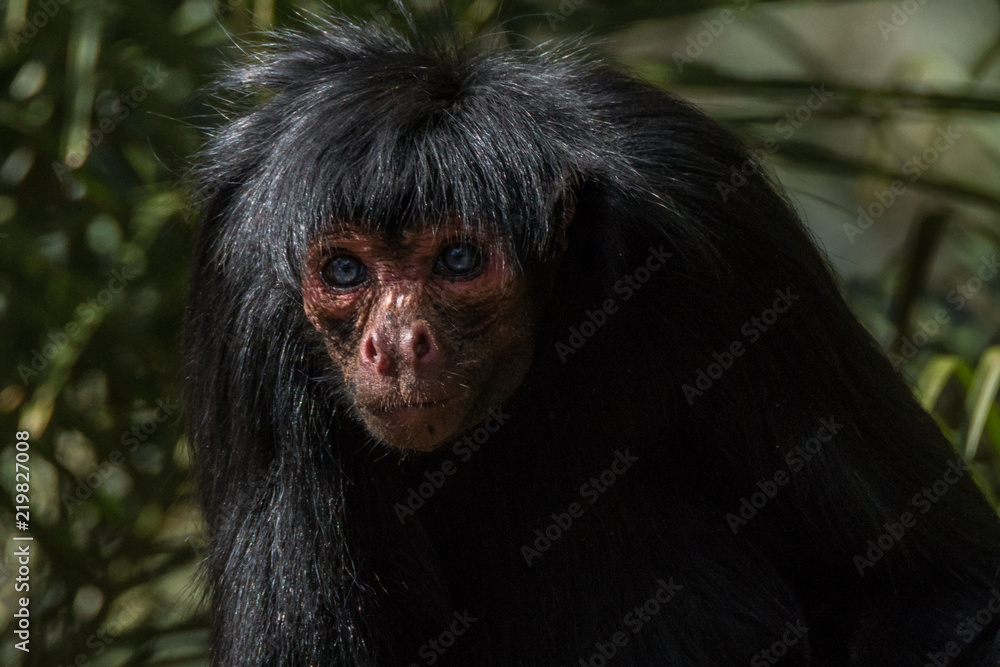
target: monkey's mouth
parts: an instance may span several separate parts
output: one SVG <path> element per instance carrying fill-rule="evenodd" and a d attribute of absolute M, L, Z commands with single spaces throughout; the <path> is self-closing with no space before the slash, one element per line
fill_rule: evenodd
<path fill-rule="evenodd" d="M 391 417 L 411 415 L 430 409 L 442 406 L 454 397 L 446 397 L 435 400 L 390 402 L 388 403 L 374 403 L 360 406 L 362 410 L 378 417 L 386 416 Z"/>

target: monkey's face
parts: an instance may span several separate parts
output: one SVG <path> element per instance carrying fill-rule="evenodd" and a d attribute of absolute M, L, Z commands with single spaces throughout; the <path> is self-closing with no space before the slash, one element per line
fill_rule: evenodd
<path fill-rule="evenodd" d="M 489 409 L 506 399 L 522 382 L 530 366 L 534 345 L 534 309 L 527 278 L 513 269 L 513 263 L 495 240 L 455 224 L 410 230 L 391 240 L 345 226 L 313 243 L 306 258 L 303 285 L 304 309 L 310 321 L 323 337 L 332 362 L 342 374 L 346 396 L 372 436 L 386 444 L 405 449 L 430 450 L 486 418 Z"/>

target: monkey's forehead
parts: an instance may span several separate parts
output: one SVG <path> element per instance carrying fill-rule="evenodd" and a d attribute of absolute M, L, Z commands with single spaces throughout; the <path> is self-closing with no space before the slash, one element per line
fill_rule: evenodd
<path fill-rule="evenodd" d="M 368 233 L 401 234 L 451 213 L 462 219 L 464 228 L 477 232 L 488 225 L 525 257 L 547 255 L 553 246 L 560 203 L 574 183 L 598 164 L 603 172 L 621 160 L 611 124 L 596 118 L 585 67 L 501 53 L 472 57 L 422 51 L 400 39 L 372 40 L 367 30 L 340 26 L 319 34 L 301 35 L 282 48 L 246 64 L 225 82 L 234 98 L 253 101 L 211 138 L 201 157 L 203 189 L 225 206 L 220 217 L 235 221 L 261 221 L 278 228 L 301 227 L 310 240 L 333 219 L 359 220 Z M 615 184 L 627 178 L 629 171 L 615 170 Z"/>
<path fill-rule="evenodd" d="M 410 220 L 404 224 L 384 225 L 356 219 L 337 219 L 320 229 L 320 240 L 326 242 L 335 242 L 340 240 L 388 243 L 398 247 L 404 247 L 425 242 L 429 240 L 474 238 L 483 241 L 499 241 L 496 230 L 492 226 L 476 220 L 467 221 L 455 216 Z"/>
<path fill-rule="evenodd" d="M 455 242 L 470 242 L 477 247 L 500 257 L 510 257 L 515 250 L 510 243 L 503 240 L 490 227 L 468 225 L 456 219 L 444 221 L 426 221 L 400 229 L 379 229 L 354 221 L 339 221 L 322 231 L 310 244 L 308 254 L 342 251 L 359 255 L 401 259 L 417 256 L 436 256 L 440 251 L 442 245 Z"/>

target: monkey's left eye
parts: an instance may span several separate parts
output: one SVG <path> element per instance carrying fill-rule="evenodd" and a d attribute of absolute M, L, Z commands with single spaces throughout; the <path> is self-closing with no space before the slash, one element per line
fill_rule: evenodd
<path fill-rule="evenodd" d="M 366 269 L 363 263 L 355 257 L 349 256 L 339 256 L 331 259 L 326 263 L 321 272 L 324 279 L 330 286 L 337 288 L 349 288 L 357 286 L 364 282 L 366 275 Z"/>
<path fill-rule="evenodd" d="M 434 268 L 435 273 L 448 277 L 470 277 L 479 272 L 483 265 L 483 256 L 479 249 L 468 243 L 459 242 L 447 246 L 440 254 Z"/>

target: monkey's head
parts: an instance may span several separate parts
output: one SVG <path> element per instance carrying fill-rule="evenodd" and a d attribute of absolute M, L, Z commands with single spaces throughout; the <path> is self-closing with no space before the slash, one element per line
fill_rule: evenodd
<path fill-rule="evenodd" d="M 567 224 L 578 230 L 573 203 L 589 183 L 612 183 L 624 193 L 639 181 L 623 166 L 609 122 L 595 121 L 589 94 L 567 94 L 547 78 L 552 64 L 539 55 L 512 68 L 508 53 L 482 57 L 444 43 L 417 48 L 376 27 L 363 47 L 344 51 L 336 35 L 349 27 L 331 24 L 317 53 L 305 35 L 220 83 L 218 88 L 235 91 L 234 123 L 217 133 L 204 152 L 201 173 L 206 264 L 224 282 L 224 295 L 255 300 L 245 317 L 232 324 L 234 334 L 209 343 L 246 351 L 254 350 L 286 371 L 309 368 L 283 384 L 297 410 L 314 415 L 331 414 L 338 426 L 360 423 L 375 440 L 402 450 L 431 450 L 482 421 L 526 381 L 542 332 L 556 327 L 545 312 L 567 247 Z M 586 90 L 590 66 L 562 67 L 578 89 Z M 254 387 L 244 399 L 260 406 L 274 388 Z M 323 342 L 300 337 L 305 317 Z M 276 338 L 261 342 L 260 330 L 270 331 Z M 312 58 L 320 53 L 323 67 L 315 68 Z"/>
<path fill-rule="evenodd" d="M 506 400 L 523 381 L 532 361 L 539 290 L 536 267 L 534 276 L 525 272 L 489 230 L 470 228 L 455 222 L 405 229 L 391 236 L 357 225 L 344 224 L 317 239 L 309 248 L 303 275 L 304 308 L 311 323 L 322 336 L 332 363 L 342 374 L 345 397 L 373 437 L 396 448 L 428 451 L 486 418 L 489 409 Z"/>

